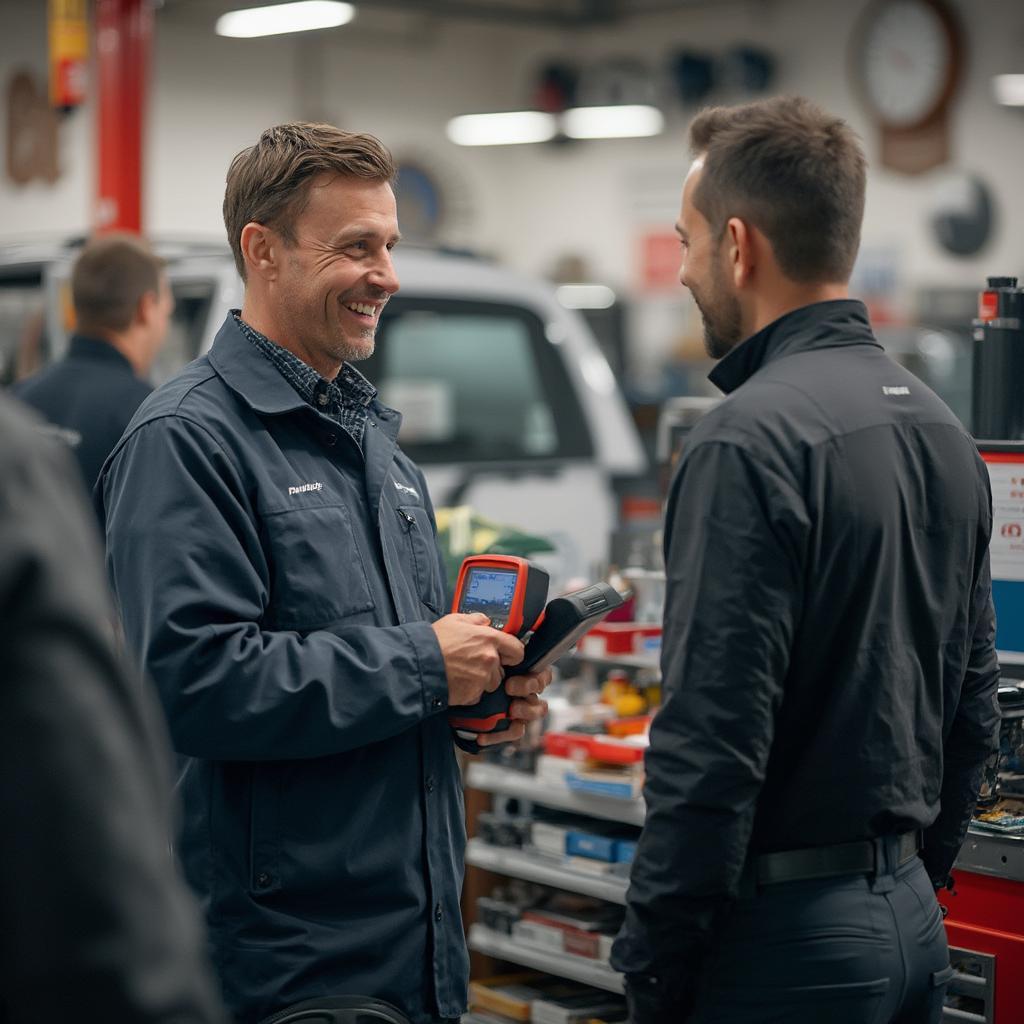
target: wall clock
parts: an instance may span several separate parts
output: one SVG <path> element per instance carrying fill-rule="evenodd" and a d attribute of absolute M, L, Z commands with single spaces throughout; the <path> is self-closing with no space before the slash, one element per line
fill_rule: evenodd
<path fill-rule="evenodd" d="M 949 156 L 949 111 L 963 65 L 962 39 L 958 24 L 943 0 L 876 0 L 866 10 L 854 41 L 852 69 L 856 87 L 881 135 L 881 165 L 906 173 L 920 173 L 945 163 Z"/>

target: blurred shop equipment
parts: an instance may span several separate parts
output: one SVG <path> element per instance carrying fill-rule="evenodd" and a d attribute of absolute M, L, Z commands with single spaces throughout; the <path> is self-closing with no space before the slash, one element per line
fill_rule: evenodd
<path fill-rule="evenodd" d="M 992 191 L 980 177 L 965 173 L 958 173 L 942 179 L 933 191 L 931 225 L 934 236 L 945 251 L 956 256 L 973 256 L 983 249 L 992 234 L 994 218 Z"/>
<path fill-rule="evenodd" d="M 38 179 L 51 184 L 59 179 L 60 171 L 57 157 L 58 143 L 58 121 L 56 113 L 49 104 L 41 82 L 28 70 L 19 70 L 11 75 L 5 91 L 6 117 L 5 148 L 5 172 L 9 180 L 16 185 L 26 185 Z"/>
<path fill-rule="evenodd" d="M 83 103 L 86 97 L 88 69 L 88 35 L 87 0 L 49 0 L 48 14 L 50 75 L 49 80 L 49 95 L 51 106 L 66 114 Z"/>
<path fill-rule="evenodd" d="M 1020 385 L 1024 377 L 1024 289 L 1019 288 L 1017 277 L 988 277 L 987 287 L 979 296 L 978 317 L 973 321 L 974 335 L 972 374 L 972 431 L 976 437 L 987 440 L 1024 440 L 1024 388 Z"/>

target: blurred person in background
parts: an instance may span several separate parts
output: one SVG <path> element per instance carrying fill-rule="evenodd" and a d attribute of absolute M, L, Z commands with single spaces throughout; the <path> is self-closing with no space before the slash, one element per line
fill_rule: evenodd
<path fill-rule="evenodd" d="M 678 231 L 682 249 L 681 280 L 701 310 L 714 383 L 727 394 L 692 429 L 670 488 L 664 529 L 667 582 L 662 659 L 664 704 L 652 722 L 644 792 L 648 814 L 632 870 L 624 927 L 613 948 L 612 964 L 625 974 L 633 1024 L 820 1022 L 832 1024 L 938 1024 L 951 967 L 936 889 L 945 884 L 974 810 L 983 763 L 996 746 L 998 677 L 988 554 L 991 514 L 988 475 L 972 439 L 949 409 L 920 381 L 888 357 L 873 336 L 865 306 L 847 296 L 864 210 L 866 162 L 850 127 L 804 99 L 780 98 L 699 114 L 689 129 L 695 160 L 685 181 Z"/>
<path fill-rule="evenodd" d="M 245 288 L 242 310 L 230 310 L 211 350 L 146 400 L 103 470 L 96 494 L 106 526 L 108 567 L 129 641 L 161 691 L 175 748 L 183 757 L 182 788 L 186 817 L 181 853 L 188 879 L 205 905 L 215 961 L 230 1010 L 245 1024 L 308 998 L 359 995 L 387 1000 L 418 1024 L 458 1018 L 466 1007 L 468 958 L 459 905 L 465 838 L 462 791 L 447 708 L 476 702 L 500 684 L 503 665 L 521 661 L 521 642 L 490 627 L 483 615 L 445 615 L 446 580 L 424 476 L 396 443 L 401 415 L 384 405 L 353 363 L 372 354 L 381 311 L 399 286 L 391 256 L 399 237 L 391 156 L 377 139 L 318 124 L 294 123 L 268 129 L 229 166 L 223 209 L 228 236 Z M 546 709 L 538 695 L 551 679 L 549 672 L 509 679 L 511 729 L 480 740 L 483 745 L 517 739 Z"/>
<path fill-rule="evenodd" d="M 93 487 L 102 466 L 139 405 L 153 389 L 145 379 L 166 336 L 174 303 L 162 261 L 141 238 L 130 235 L 110 234 L 89 241 L 83 249 L 72 268 L 71 286 L 76 328 L 65 357 L 15 386 L 15 394 L 56 426 L 61 437 L 71 445 L 88 489 Z"/>
<path fill-rule="evenodd" d="M 115 648 L 95 526 L 75 465 L 62 444 L 44 433 L 44 424 L 0 395 L 0 834 L 0 1020 L 4 1024 L 65 1024 L 72 1021 L 129 1024 L 222 1024 L 225 1020 L 208 966 L 198 910 L 170 853 L 170 755 L 160 708 L 138 677 L 127 671 Z"/>

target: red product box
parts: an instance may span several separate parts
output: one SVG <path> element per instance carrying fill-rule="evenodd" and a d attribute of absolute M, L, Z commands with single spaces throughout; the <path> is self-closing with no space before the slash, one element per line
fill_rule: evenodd
<path fill-rule="evenodd" d="M 584 760 L 590 756 L 592 736 L 583 733 L 563 732 L 548 732 L 543 735 L 543 745 L 544 753 L 551 756 L 576 760 Z"/>
<path fill-rule="evenodd" d="M 567 928 L 563 933 L 564 952 L 592 959 L 599 959 L 601 934 L 595 932 L 589 932 L 573 928 Z"/>
<path fill-rule="evenodd" d="M 585 634 L 578 643 L 581 653 L 596 656 L 642 653 L 647 651 L 652 638 L 660 637 L 662 632 L 661 625 L 633 622 L 602 622 Z"/>

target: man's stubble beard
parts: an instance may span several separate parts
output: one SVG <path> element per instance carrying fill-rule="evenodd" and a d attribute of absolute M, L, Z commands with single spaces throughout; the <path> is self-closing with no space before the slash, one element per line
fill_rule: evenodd
<path fill-rule="evenodd" d="M 738 300 L 729 290 L 717 270 L 712 281 L 712 296 L 703 301 L 694 294 L 694 298 L 702 317 L 705 349 L 710 357 L 717 360 L 729 353 L 742 339 L 741 309 Z"/>

